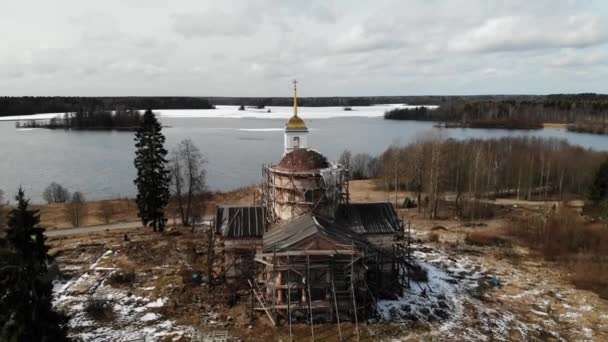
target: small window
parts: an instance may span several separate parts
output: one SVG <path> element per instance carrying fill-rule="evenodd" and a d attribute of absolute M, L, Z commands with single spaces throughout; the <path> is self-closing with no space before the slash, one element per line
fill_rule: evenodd
<path fill-rule="evenodd" d="M 308 202 L 313 202 L 314 198 L 314 194 L 312 190 L 306 190 L 305 193 L 305 201 Z"/>
<path fill-rule="evenodd" d="M 294 148 L 299 148 L 300 144 L 300 140 L 298 136 L 297 136 L 293 138 L 293 142 L 294 142 L 293 144 Z"/>

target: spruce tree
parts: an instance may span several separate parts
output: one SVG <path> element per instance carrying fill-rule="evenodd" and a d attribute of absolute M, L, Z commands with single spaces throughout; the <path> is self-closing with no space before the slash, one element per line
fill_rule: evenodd
<path fill-rule="evenodd" d="M 24 191 L 20 188 L 16 197 L 17 207 L 9 212 L 5 246 L 0 246 L 1 251 L 0 272 L 0 341 L 69 341 L 66 334 L 67 328 L 67 318 L 62 314 L 54 311 L 52 307 L 52 285 L 47 276 L 47 264 L 51 258 L 47 255 L 48 248 L 45 243 L 44 229 L 39 226 L 39 216 L 38 211 L 29 209 L 29 201 L 25 199 Z"/>
<path fill-rule="evenodd" d="M 137 177 L 134 181 L 137 187 L 138 192 L 136 200 L 139 210 L 138 214 L 144 225 L 150 225 L 154 231 L 163 231 L 166 222 L 164 210 L 169 201 L 169 185 L 170 177 L 166 159 L 167 151 L 164 147 L 165 138 L 161 131 L 162 127 L 151 110 L 147 110 L 144 115 L 139 129 L 135 135 L 136 156 L 134 161 L 137 172 Z"/>
<path fill-rule="evenodd" d="M 596 205 L 597 205 L 604 201 L 608 200 L 608 159 L 606 159 L 600 166 L 598 170 L 597 170 L 589 191 L 589 199 Z"/>

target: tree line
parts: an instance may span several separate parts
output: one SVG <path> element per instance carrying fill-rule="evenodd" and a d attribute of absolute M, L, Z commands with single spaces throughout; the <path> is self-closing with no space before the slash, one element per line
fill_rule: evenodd
<path fill-rule="evenodd" d="M 430 109 L 425 107 L 405 108 L 396 108 L 385 112 L 385 118 L 395 120 L 416 120 L 441 122 L 448 127 L 498 128 L 513 129 L 535 129 L 542 128 L 544 122 L 572 124 L 570 128 L 574 130 L 583 130 L 583 124 L 606 127 L 608 116 L 608 98 L 604 95 L 586 94 L 578 95 L 550 95 L 544 98 L 528 99 L 513 99 L 470 101 L 456 99 L 445 102 L 435 109 Z"/>
<path fill-rule="evenodd" d="M 17 128 L 38 128 L 61 129 L 76 129 L 81 130 L 88 129 L 111 130 L 136 130 L 139 126 L 141 115 L 139 111 L 130 109 L 113 111 L 101 109 L 92 108 L 88 109 L 81 109 L 73 113 L 66 113 L 60 117 L 51 118 L 50 120 L 29 120 L 19 121 L 15 124 Z"/>
<path fill-rule="evenodd" d="M 482 200 L 502 196 L 513 196 L 519 199 L 535 200 L 552 197 L 562 199 L 569 195 L 589 196 L 591 187 L 597 176 L 595 172 L 608 155 L 603 152 L 598 152 L 571 145 L 564 140 L 527 137 L 509 137 L 489 140 L 471 139 L 462 141 L 435 136 L 422 139 L 405 146 L 391 146 L 378 157 L 364 157 L 365 163 L 358 165 L 353 163 L 354 157 L 349 160 L 351 176 L 358 178 L 364 171 L 369 178 L 376 178 L 377 185 L 387 190 L 402 190 L 414 192 L 416 198 L 411 199 L 422 211 L 423 207 L 430 217 L 437 217 L 440 203 L 447 200 L 453 204 L 453 214 L 463 217 L 474 218 L 480 214 Z M 596 184 L 599 194 L 593 198 L 605 198 L 606 190 Z"/>
<path fill-rule="evenodd" d="M 86 109 L 123 110 L 130 108 L 135 109 L 145 109 L 149 108 L 160 109 L 211 109 L 215 107 L 207 99 L 199 97 L 0 97 L 0 116 L 30 115 L 40 113 L 65 113 L 82 111 Z"/>

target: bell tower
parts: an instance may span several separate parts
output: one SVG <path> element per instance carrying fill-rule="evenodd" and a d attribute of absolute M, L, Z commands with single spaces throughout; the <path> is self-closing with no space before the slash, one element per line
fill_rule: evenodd
<path fill-rule="evenodd" d="M 293 116 L 289 120 L 286 125 L 284 136 L 284 155 L 296 149 L 301 148 L 308 148 L 308 130 L 303 120 L 298 116 L 297 99 L 297 80 L 293 80 L 294 89 Z"/>

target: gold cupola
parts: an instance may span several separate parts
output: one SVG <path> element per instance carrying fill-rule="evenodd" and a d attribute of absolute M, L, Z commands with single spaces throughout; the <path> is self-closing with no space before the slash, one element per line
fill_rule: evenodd
<path fill-rule="evenodd" d="M 307 132 L 308 130 L 303 120 L 298 116 L 297 99 L 297 81 L 295 80 L 293 81 L 294 87 L 294 91 L 293 112 L 293 116 L 289 120 L 286 125 L 286 131 L 295 132 L 293 131 Z"/>

